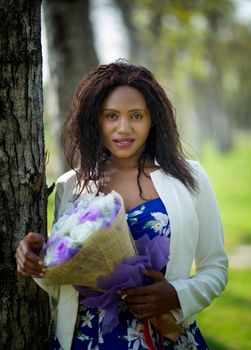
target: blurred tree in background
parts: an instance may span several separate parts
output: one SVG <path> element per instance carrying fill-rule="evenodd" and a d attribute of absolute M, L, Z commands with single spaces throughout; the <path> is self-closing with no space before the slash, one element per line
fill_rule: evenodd
<path fill-rule="evenodd" d="M 98 64 L 98 60 L 95 49 L 93 32 L 89 16 L 90 0 L 64 0 L 60 1 L 54 0 L 44 0 L 43 3 L 44 16 L 46 24 L 48 46 L 49 66 L 51 79 L 48 83 L 46 91 L 45 101 L 49 100 L 50 106 L 48 113 L 50 113 L 58 129 L 60 128 L 68 111 L 71 100 L 77 85 L 81 78 L 92 68 Z M 59 142 L 56 144 L 58 156 L 61 161 L 58 164 L 58 170 L 61 174 L 68 168 L 64 160 L 62 138 L 60 133 L 56 139 Z"/>

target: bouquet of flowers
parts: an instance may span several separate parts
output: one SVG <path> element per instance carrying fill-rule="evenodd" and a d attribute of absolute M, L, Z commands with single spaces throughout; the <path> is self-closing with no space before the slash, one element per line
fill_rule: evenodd
<path fill-rule="evenodd" d="M 50 238 L 46 245 L 44 260 L 47 270 L 43 280 L 46 285 L 61 285 L 70 284 L 74 286 L 84 298 L 80 302 L 89 307 L 93 308 L 98 307 L 106 311 L 103 323 L 103 334 L 112 329 L 118 324 L 118 299 L 117 290 L 140 286 L 145 283 L 143 274 L 146 267 L 159 271 L 166 265 L 169 257 L 169 246 L 165 236 L 157 236 L 151 240 L 146 234 L 135 242 L 132 237 L 127 224 L 123 201 L 120 195 L 114 191 L 109 194 L 96 196 L 90 194 L 81 197 L 73 203 L 73 207 L 53 225 Z M 176 339 L 182 328 L 178 325 L 170 313 L 159 317 L 157 325 L 155 319 L 151 319 L 152 323 L 161 328 L 170 339 Z"/>
<path fill-rule="evenodd" d="M 46 275 L 43 279 L 44 283 L 48 285 L 62 285 L 66 284 L 81 285 L 96 289 L 98 277 L 110 275 L 113 270 L 113 266 L 125 258 L 136 254 L 136 250 L 133 238 L 132 238 L 126 221 L 124 208 L 122 199 L 118 193 L 113 192 L 107 195 L 102 195 L 98 196 L 88 195 L 81 197 L 76 201 L 70 211 L 64 215 L 53 225 L 50 238 L 47 243 L 44 258 L 44 262 L 47 267 Z"/>

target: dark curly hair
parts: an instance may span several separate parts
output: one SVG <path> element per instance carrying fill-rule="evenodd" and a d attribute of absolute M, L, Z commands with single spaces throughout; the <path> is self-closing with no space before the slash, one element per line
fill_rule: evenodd
<path fill-rule="evenodd" d="M 102 108 L 102 103 L 111 91 L 120 86 L 129 86 L 135 88 L 141 92 L 144 97 L 153 122 L 153 126 L 150 131 L 144 151 L 138 160 L 138 176 L 137 178 L 140 196 L 143 198 L 140 183 L 140 176 L 144 171 L 144 166 L 146 159 L 156 160 L 165 173 L 179 179 L 189 190 L 197 190 L 197 184 L 190 167 L 186 160 L 183 152 L 175 119 L 174 109 L 166 94 L 153 75 L 149 70 L 141 66 L 129 64 L 127 61 L 120 61 L 113 63 L 99 66 L 91 71 L 88 75 L 83 78 L 79 85 L 73 98 L 69 114 L 66 119 L 64 126 L 65 156 L 72 169 L 76 171 L 78 183 L 81 192 L 93 180 L 99 188 L 104 184 L 105 178 L 105 174 L 104 161 L 110 157 L 109 151 L 104 147 L 98 122 L 98 118 Z"/>

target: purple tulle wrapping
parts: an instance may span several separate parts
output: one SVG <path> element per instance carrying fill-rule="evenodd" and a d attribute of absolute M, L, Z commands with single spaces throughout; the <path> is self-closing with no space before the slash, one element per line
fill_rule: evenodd
<path fill-rule="evenodd" d="M 97 283 L 97 287 L 106 291 L 103 292 L 97 292 L 82 286 L 74 286 L 83 298 L 80 303 L 88 307 L 93 308 L 99 307 L 101 309 L 106 311 L 104 317 L 102 330 L 103 334 L 112 331 L 118 324 L 119 320 L 118 303 L 119 298 L 117 291 L 133 287 L 141 286 L 148 283 L 147 282 L 143 275 L 145 269 L 151 269 L 159 271 L 167 264 L 169 255 L 169 249 L 168 238 L 164 236 L 157 236 L 151 240 L 146 234 L 134 242 L 136 243 L 138 255 L 126 258 L 120 263 L 115 266 L 110 276 L 99 276 Z"/>

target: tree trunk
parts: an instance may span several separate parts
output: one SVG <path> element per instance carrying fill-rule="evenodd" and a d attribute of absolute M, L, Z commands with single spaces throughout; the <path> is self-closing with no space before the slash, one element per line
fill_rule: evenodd
<path fill-rule="evenodd" d="M 15 251 L 19 242 L 28 231 L 41 232 L 45 237 L 47 224 L 46 219 L 47 197 L 45 179 L 44 158 L 44 142 L 42 112 L 42 67 L 40 25 L 40 0 L 27 1 L 23 0 L 0 0 L 0 60 L 1 64 L 0 69 L 0 180 L 0 280 L 1 295 L 0 308 L 0 349 L 20 350 L 47 349 L 47 342 L 49 319 L 49 305 L 47 296 L 32 280 L 16 276 Z"/>
<path fill-rule="evenodd" d="M 57 122 L 56 124 L 61 127 L 65 117 L 69 110 L 70 104 L 78 83 L 89 70 L 98 64 L 98 60 L 95 49 L 94 42 L 94 37 L 91 24 L 89 17 L 89 0 L 64 0 L 60 1 L 54 0 L 44 0 L 43 5 L 48 45 L 49 66 L 51 75 L 51 79 L 49 89 L 49 95 L 48 106 Z M 60 173 L 68 169 L 64 159 L 62 138 L 58 137 L 59 143 L 58 150 L 60 163 L 58 167 Z"/>
<path fill-rule="evenodd" d="M 122 17 L 128 33 L 129 39 L 129 59 L 130 59 L 132 63 L 137 63 L 142 65 L 146 65 L 148 57 L 147 57 L 146 53 L 143 49 L 142 51 L 142 46 L 138 39 L 137 34 L 137 30 L 132 19 L 132 15 L 134 10 L 135 4 L 136 3 L 125 0 L 114 0 L 114 5 L 118 7 L 120 9 Z"/>

